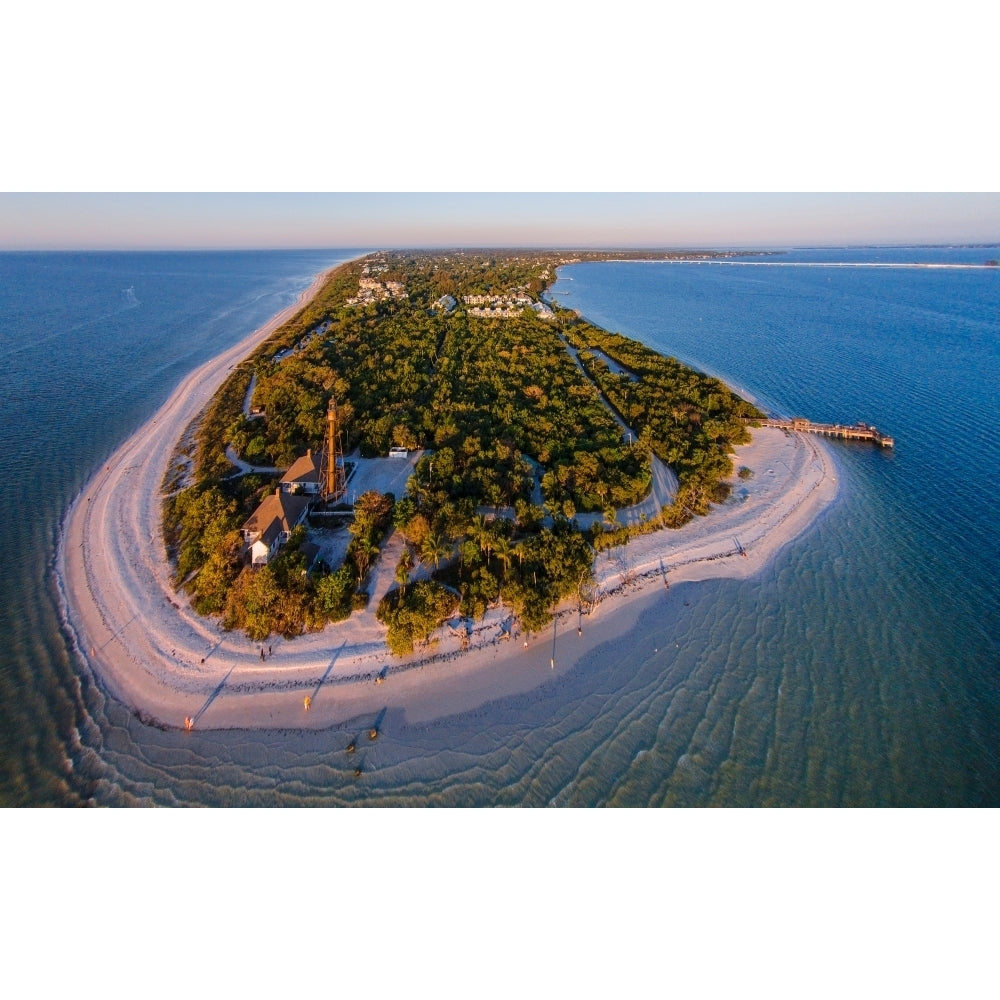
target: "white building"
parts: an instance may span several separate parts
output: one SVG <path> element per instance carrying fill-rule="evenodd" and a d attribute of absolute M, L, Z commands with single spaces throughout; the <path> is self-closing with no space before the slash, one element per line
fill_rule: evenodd
<path fill-rule="evenodd" d="M 253 566 L 265 565 L 288 539 L 296 526 L 303 521 L 308 510 L 310 501 L 305 496 L 297 496 L 284 492 L 279 488 L 272 494 L 266 497 L 242 527 L 244 542 L 244 555 Z"/>
<path fill-rule="evenodd" d="M 320 457 L 313 454 L 310 448 L 306 454 L 295 461 L 279 482 L 283 492 L 298 495 L 317 495 L 320 491 Z"/>

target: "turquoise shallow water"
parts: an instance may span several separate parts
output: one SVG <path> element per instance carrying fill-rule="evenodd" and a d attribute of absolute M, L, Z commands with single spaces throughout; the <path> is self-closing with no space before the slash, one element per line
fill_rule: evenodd
<path fill-rule="evenodd" d="M 354 782 L 342 752 L 348 727 L 325 733 L 171 733 L 148 727 L 106 696 L 67 646 L 50 568 L 61 517 L 94 468 L 163 401 L 185 371 L 237 340 L 294 299 L 316 272 L 352 252 L 242 254 L 0 254 L 0 402 L 5 420 L 0 529 L 8 567 L 0 592 L 0 623 L 7 638 L 0 670 L 3 803 L 574 805 L 996 805 L 1000 796 L 998 733 L 1000 646 L 1000 509 L 995 501 L 1000 371 L 1000 271 L 765 267 L 606 263 L 564 267 L 553 296 L 596 321 L 724 377 L 776 411 L 824 420 L 872 421 L 896 437 L 896 451 L 833 444 L 842 490 L 837 503 L 754 580 L 682 585 L 650 601 L 637 629 L 541 689 L 456 718 L 416 726 L 390 714 L 367 757 L 364 783 Z M 996 248 L 796 251 L 782 261 L 936 260 L 977 263 L 1000 255 Z"/>

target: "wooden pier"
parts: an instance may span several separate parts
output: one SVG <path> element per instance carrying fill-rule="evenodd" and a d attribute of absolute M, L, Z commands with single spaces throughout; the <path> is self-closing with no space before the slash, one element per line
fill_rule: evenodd
<path fill-rule="evenodd" d="M 894 448 L 894 438 L 879 431 L 875 426 L 859 422 L 854 425 L 849 425 L 814 423 L 804 418 L 793 418 L 789 420 L 773 418 L 758 420 L 744 418 L 745 423 L 791 431 L 807 432 L 849 440 L 870 441 L 886 448 Z"/>

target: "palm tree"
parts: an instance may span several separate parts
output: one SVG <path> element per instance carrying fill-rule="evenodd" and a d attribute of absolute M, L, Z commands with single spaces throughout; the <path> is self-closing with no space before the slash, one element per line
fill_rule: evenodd
<path fill-rule="evenodd" d="M 413 565 L 413 557 L 409 547 L 404 545 L 403 551 L 401 555 L 395 571 L 395 577 L 396 581 L 400 586 L 402 596 L 405 596 L 406 587 L 409 581 L 409 574 Z"/>
<path fill-rule="evenodd" d="M 358 572 L 358 576 L 359 586 L 363 581 L 373 562 L 381 552 L 377 545 L 371 544 L 359 539 L 353 550 L 353 556 Z"/>
<path fill-rule="evenodd" d="M 512 551 L 513 554 L 517 555 L 519 562 L 519 566 L 523 566 L 523 561 L 525 553 L 525 545 L 523 541 L 513 544 Z"/>
<path fill-rule="evenodd" d="M 514 555 L 514 547 L 509 539 L 503 535 L 498 535 L 493 543 L 493 551 L 504 566 L 504 579 L 509 570 L 512 559 Z"/>
<path fill-rule="evenodd" d="M 451 547 L 442 534 L 432 531 L 427 534 L 421 548 L 421 558 L 434 563 L 435 571 L 439 568 L 441 561 L 450 555 Z"/>
<path fill-rule="evenodd" d="M 487 527 L 485 530 L 481 539 L 481 548 L 485 548 L 486 561 L 487 567 L 496 545 L 497 534 L 492 527 Z"/>
<path fill-rule="evenodd" d="M 481 553 L 487 550 L 488 527 L 485 516 L 481 514 L 475 514 L 471 519 L 468 531 L 469 537 L 476 541 L 479 545 Z"/>

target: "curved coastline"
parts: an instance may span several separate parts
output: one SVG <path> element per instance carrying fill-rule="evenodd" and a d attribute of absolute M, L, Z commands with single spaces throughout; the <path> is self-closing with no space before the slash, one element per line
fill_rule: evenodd
<path fill-rule="evenodd" d="M 160 532 L 161 484 L 178 439 L 206 405 L 233 366 L 316 296 L 330 272 L 323 272 L 297 301 L 240 342 L 185 377 L 158 413 L 119 448 L 73 502 L 60 532 L 55 568 L 65 619 L 81 655 L 111 694 L 146 720 L 181 729 L 189 716 L 197 729 L 325 728 L 388 709 L 414 723 L 457 714 L 498 698 L 528 691 L 565 672 L 598 647 L 621 638 L 635 622 L 651 596 L 669 584 L 719 577 L 747 578 L 759 572 L 784 545 L 802 533 L 837 494 L 837 476 L 830 453 L 820 440 L 768 428 L 755 429 L 753 443 L 737 449 L 737 462 L 756 471 L 751 481 L 735 480 L 731 500 L 678 530 L 663 530 L 634 539 L 626 546 L 600 554 L 595 562 L 599 599 L 590 616 L 580 617 L 576 605 L 562 609 L 552 634 L 500 641 L 504 610 L 492 611 L 476 626 L 468 651 L 443 628 L 433 651 L 401 659 L 390 656 L 372 607 L 318 633 L 271 641 L 269 658 L 261 660 L 261 645 L 197 615 L 173 586 Z M 573 634 L 572 653 L 557 641 L 564 631 Z"/>

